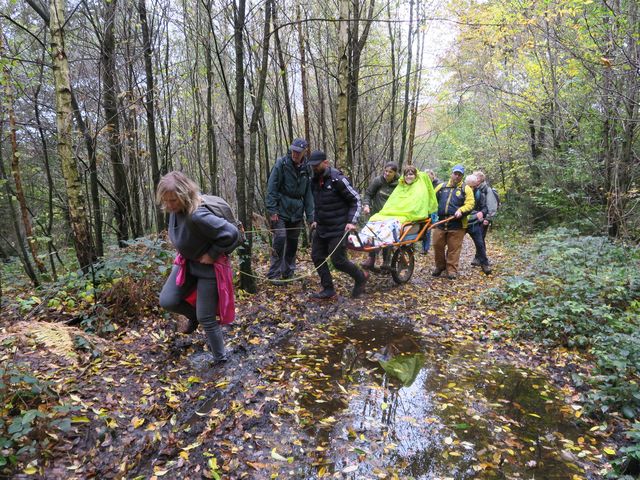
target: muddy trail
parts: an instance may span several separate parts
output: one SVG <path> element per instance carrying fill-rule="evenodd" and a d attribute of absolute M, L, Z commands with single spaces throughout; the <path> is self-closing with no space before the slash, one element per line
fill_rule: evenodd
<path fill-rule="evenodd" d="M 238 319 L 224 330 L 231 360 L 212 369 L 200 363 L 205 340 L 201 330 L 189 336 L 175 333 L 175 320 L 156 311 L 118 330 L 112 337 L 100 340 L 71 327 L 59 327 L 55 335 L 33 335 L 9 345 L 15 362 L 23 362 L 55 384 L 61 402 L 76 407 L 70 428 L 29 464 L 33 468 L 16 472 L 13 478 L 113 478 L 146 479 L 160 478 L 289 479 L 341 478 L 350 479 L 597 479 L 606 468 L 605 446 L 609 434 L 585 419 L 569 381 L 571 374 L 588 369 L 590 364 L 574 352 L 518 342 L 508 335 L 509 325 L 481 302 L 487 291 L 519 267 L 497 248 L 493 249 L 494 275 L 487 277 L 469 265 L 470 258 L 463 254 L 461 276 L 457 281 L 431 277 L 432 257 L 416 254 L 416 270 L 410 283 L 397 287 L 388 275 L 372 275 L 365 297 L 349 299 L 350 282 L 343 275 L 335 275 L 339 299 L 321 304 L 307 299 L 319 286 L 315 276 L 283 286 L 261 284 L 259 294 L 237 298 Z M 65 336 L 76 339 L 74 352 L 60 350 Z M 301 272 L 311 268 L 309 261 L 301 262 Z M 79 354 L 77 338 L 85 339 Z"/>

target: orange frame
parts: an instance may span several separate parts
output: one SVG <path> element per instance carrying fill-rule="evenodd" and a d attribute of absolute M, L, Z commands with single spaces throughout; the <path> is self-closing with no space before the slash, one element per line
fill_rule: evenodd
<path fill-rule="evenodd" d="M 415 243 L 423 239 L 425 232 L 431 228 L 431 218 L 424 219 L 411 222 L 404 222 L 401 226 L 401 235 L 397 242 L 394 242 L 377 246 L 370 246 L 360 247 L 348 246 L 350 250 L 369 252 L 378 250 L 383 248 L 394 247 L 398 247 Z M 405 240 L 412 228 L 415 224 L 423 224 L 415 238 L 411 239 Z"/>

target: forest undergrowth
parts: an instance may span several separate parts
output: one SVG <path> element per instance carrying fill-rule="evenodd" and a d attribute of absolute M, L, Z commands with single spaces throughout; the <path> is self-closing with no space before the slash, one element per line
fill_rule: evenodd
<path fill-rule="evenodd" d="M 224 329 L 231 360 L 218 369 L 203 368 L 193 361 L 206 345 L 201 330 L 188 337 L 175 331 L 175 319 L 157 308 L 157 297 L 172 257 L 162 243 L 142 239 L 110 258 L 91 280 L 73 276 L 39 291 L 5 288 L 5 298 L 16 299 L 4 305 L 0 328 L 0 400 L 3 410 L 0 422 L 0 470 L 7 478 L 413 478 L 407 448 L 385 429 L 348 419 L 349 405 L 365 390 L 381 394 L 376 407 L 383 419 L 404 406 L 397 399 L 410 383 L 398 384 L 384 366 L 407 345 L 427 360 L 420 381 L 436 383 L 430 415 L 404 415 L 402 420 L 442 439 L 431 453 L 439 460 L 421 473 L 438 479 L 437 472 L 449 472 L 451 478 L 543 478 L 590 479 L 638 474 L 640 447 L 637 322 L 640 309 L 639 251 L 564 230 L 553 230 L 527 243 L 490 237 L 491 277 L 469 266 L 471 243 L 467 240 L 461 262 L 463 275 L 456 281 L 430 277 L 433 256 L 416 253 L 416 270 L 410 283 L 398 287 L 387 276 L 373 275 L 363 299 L 349 299 L 349 280 L 337 274 L 338 301 L 318 304 L 307 299 L 319 286 L 306 251 L 300 254 L 300 270 L 309 276 L 282 287 L 261 282 L 258 294 L 237 293 L 237 321 Z M 536 378 L 531 387 L 538 410 L 503 394 L 512 367 L 517 378 Z M 528 420 L 547 433 L 536 440 L 518 430 Z M 378 323 L 385 326 L 377 334 L 352 335 Z M 258 258 L 258 273 L 267 271 L 268 258 Z M 565 430 L 553 428 L 558 419 L 543 417 L 561 417 Z M 368 336 L 389 336 L 374 345 Z M 480 438 L 491 431 L 490 445 Z"/>

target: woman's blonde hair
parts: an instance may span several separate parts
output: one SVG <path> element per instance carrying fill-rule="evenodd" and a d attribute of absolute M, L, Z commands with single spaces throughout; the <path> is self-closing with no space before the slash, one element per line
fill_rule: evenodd
<path fill-rule="evenodd" d="M 193 214 L 201 202 L 200 195 L 200 190 L 197 184 L 183 173 L 178 171 L 172 171 L 163 176 L 159 181 L 156 192 L 156 203 L 161 206 L 164 212 L 165 207 L 163 197 L 168 193 L 172 192 L 176 194 L 184 212 L 189 214 Z"/>

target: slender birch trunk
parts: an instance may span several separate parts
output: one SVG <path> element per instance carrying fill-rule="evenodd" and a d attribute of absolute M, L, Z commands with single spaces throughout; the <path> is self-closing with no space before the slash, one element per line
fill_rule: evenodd
<path fill-rule="evenodd" d="M 73 152 L 72 125 L 73 113 L 68 61 L 65 49 L 64 29 L 65 19 L 65 0 L 51 0 L 50 7 L 51 52 L 52 55 L 56 105 L 56 121 L 58 140 L 58 153 L 62 166 L 68 200 L 69 216 L 76 253 L 80 267 L 84 272 L 88 271 L 90 266 L 96 259 L 90 233 L 82 185 Z"/>

